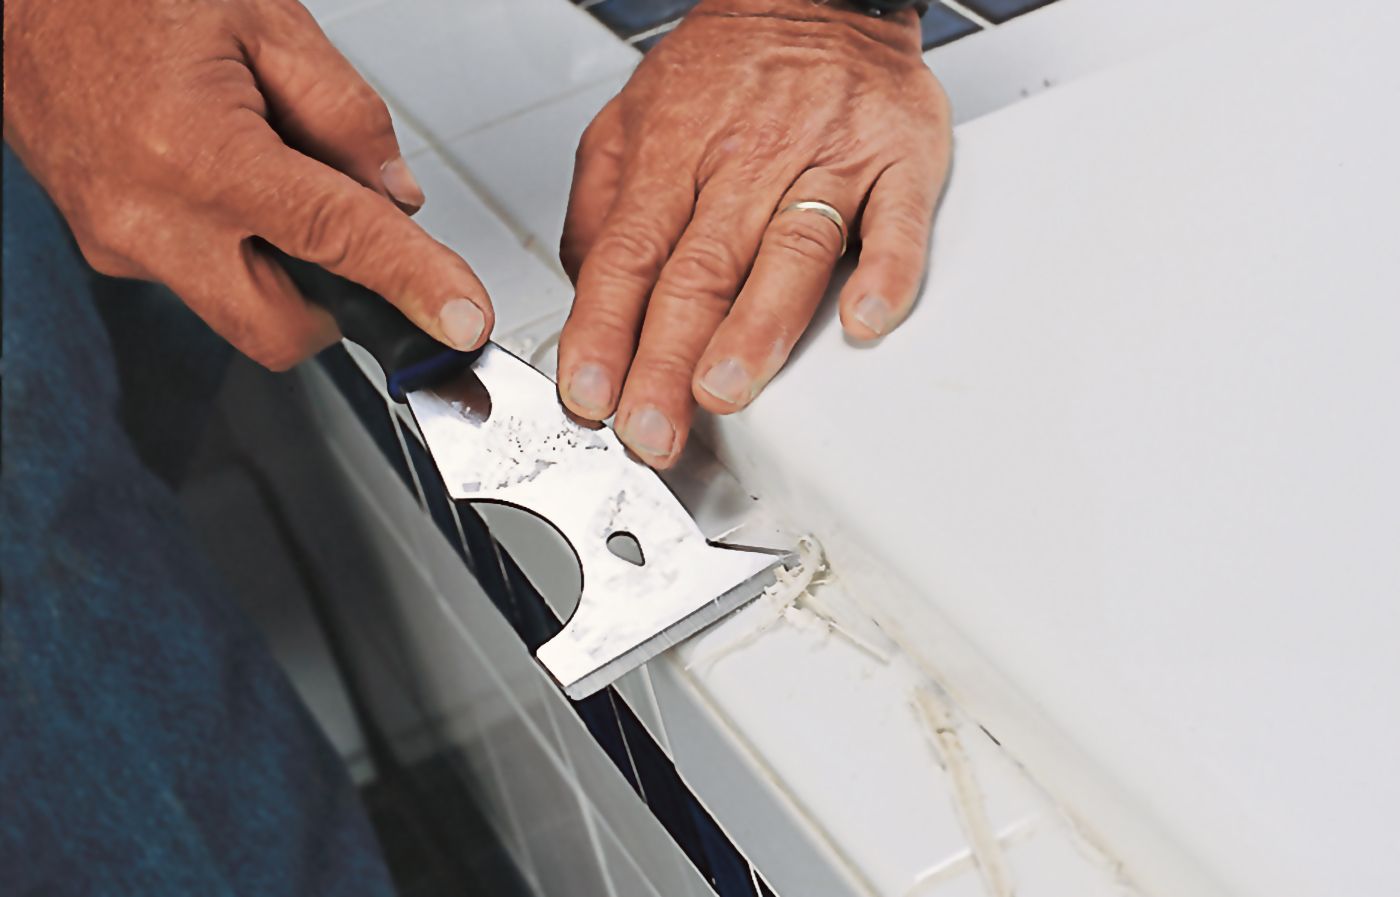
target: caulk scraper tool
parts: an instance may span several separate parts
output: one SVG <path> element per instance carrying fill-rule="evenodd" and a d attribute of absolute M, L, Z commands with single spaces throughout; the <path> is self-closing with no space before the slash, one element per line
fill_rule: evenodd
<path fill-rule="evenodd" d="M 576 611 L 555 637 L 539 648 L 537 658 L 572 699 L 586 697 L 675 644 L 760 595 L 794 554 L 728 546 L 711 542 L 655 472 L 630 455 L 610 427 L 591 429 L 572 420 L 560 405 L 554 382 L 493 342 L 470 354 L 449 350 L 418 329 L 391 304 L 369 290 L 308 263 L 282 256 L 280 260 L 304 296 L 331 311 L 344 335 L 369 351 L 383 368 L 392 397 L 409 405 L 449 493 L 454 499 L 502 503 L 520 507 L 546 520 L 569 541 L 582 568 L 582 593 Z M 610 537 L 629 534 L 641 548 L 640 564 L 623 558 L 608 548 Z"/>

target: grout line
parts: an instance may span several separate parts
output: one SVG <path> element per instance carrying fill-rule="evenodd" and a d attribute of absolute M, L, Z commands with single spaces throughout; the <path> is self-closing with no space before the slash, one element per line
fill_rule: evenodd
<path fill-rule="evenodd" d="M 634 46 L 641 41 L 657 35 L 667 33 L 676 28 L 685 17 L 682 16 L 638 33 L 625 40 L 630 45 Z"/>
<path fill-rule="evenodd" d="M 390 0 L 363 0 L 363 2 L 353 2 L 335 10 L 318 16 L 312 13 L 317 23 L 323 29 L 329 25 L 342 21 L 352 16 L 376 7 L 389 4 Z"/>
<path fill-rule="evenodd" d="M 636 763 L 625 731 L 622 727 L 615 703 L 615 689 L 606 691 L 614 719 L 618 726 L 618 731 L 634 777 L 637 783 L 637 791 L 644 805 L 650 806 L 646 796 L 645 789 L 638 767 Z"/>
<path fill-rule="evenodd" d="M 630 75 L 632 69 L 615 71 L 584 83 L 574 85 L 565 91 L 534 102 L 473 125 L 465 130 L 441 138 L 441 142 L 445 144 L 471 136 L 551 105 L 563 100 L 571 98 L 616 79 L 625 74 Z M 420 132 L 428 136 L 430 143 L 435 136 L 425 129 L 420 127 Z M 641 62 L 639 51 L 637 63 Z"/>
<path fill-rule="evenodd" d="M 977 24 L 984 30 L 992 29 L 997 27 L 994 23 L 965 6 L 960 0 L 938 0 L 941 4 L 962 15 Z"/>
<path fill-rule="evenodd" d="M 492 191 L 459 162 L 448 146 L 451 142 L 476 135 L 488 129 L 604 85 L 619 77 L 620 71 L 592 81 L 565 92 L 514 111 L 492 121 L 478 125 L 453 136 L 441 138 L 428 129 L 395 97 L 383 89 L 382 85 L 371 79 L 373 86 L 399 111 L 401 121 L 416 132 L 423 140 L 426 147 L 418 152 L 430 150 L 457 176 L 491 214 L 506 227 L 517 240 L 523 250 L 552 271 L 556 270 L 558 263 L 552 250 L 546 249 L 536 235 L 511 215 L 506 205 L 498 199 Z"/>
<path fill-rule="evenodd" d="M 706 721 L 732 748 L 732 758 L 737 764 L 746 765 L 771 787 L 770 794 L 792 822 L 793 828 L 803 839 L 824 851 L 836 871 L 844 874 L 853 894 L 863 897 L 876 897 L 880 892 L 873 882 L 821 822 L 819 818 L 790 788 L 769 762 L 753 746 L 701 685 L 684 667 L 678 658 L 672 656 L 668 673 L 679 690 L 690 697 L 691 707 L 677 707 L 674 712 L 688 712 L 709 717 Z M 716 823 L 724 831 L 724 824 L 709 807 L 700 791 L 693 791 L 694 798 L 715 818 Z M 741 848 L 740 854 L 751 867 L 757 866 Z M 667 663 L 668 655 L 664 654 L 655 659 Z M 736 839 L 730 838 L 736 849 L 740 846 Z"/>
<path fill-rule="evenodd" d="M 940 862 L 926 869 L 917 875 L 902 897 L 935 897 L 939 886 L 974 871 L 975 859 L 971 848 L 967 847 L 953 853 Z M 1034 833 L 1039 817 L 1032 815 L 1011 823 L 995 836 L 1004 848 L 1023 841 Z"/>
<path fill-rule="evenodd" d="M 912 700 L 914 711 L 924 722 L 930 742 L 948 773 L 956 812 L 968 840 L 970 855 L 978 871 L 987 897 L 1012 897 L 1015 890 L 1012 876 L 1004 852 L 1004 846 L 991 826 L 987 813 L 985 798 L 972 763 L 960 738 L 948 707 L 933 687 L 922 685 L 915 690 Z"/>
<path fill-rule="evenodd" d="M 675 763 L 674 756 L 669 735 L 666 730 L 664 716 L 661 712 L 659 702 L 652 684 L 649 668 L 644 664 L 641 668 L 644 674 L 641 678 L 655 714 L 655 723 L 660 731 L 657 735 L 665 754 Z"/>

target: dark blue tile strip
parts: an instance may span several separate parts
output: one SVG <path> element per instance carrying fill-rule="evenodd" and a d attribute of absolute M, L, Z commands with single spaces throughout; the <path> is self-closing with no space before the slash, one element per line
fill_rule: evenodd
<path fill-rule="evenodd" d="M 587 8 L 588 12 L 621 37 L 629 38 L 682 16 L 695 6 L 698 0 L 604 0 Z"/>
<path fill-rule="evenodd" d="M 643 52 L 648 52 L 670 32 L 665 31 L 634 40 L 637 36 L 679 19 L 692 9 L 698 0 L 604 0 L 588 7 L 587 11 L 620 37 L 630 42 Z M 980 31 L 978 24 L 951 8 L 934 2 L 921 19 L 922 49 L 926 51 Z M 1047 4 L 1052 0 L 979 0 L 988 7 L 1003 10 L 1004 18 L 987 17 L 994 21 L 1003 21 L 1030 9 Z M 978 3 L 968 2 L 968 8 L 976 8 Z"/>
<path fill-rule="evenodd" d="M 936 4 L 931 6 L 921 19 L 922 47 L 925 51 L 951 42 L 980 30 L 979 26 L 969 19 L 948 7 Z"/>
<path fill-rule="evenodd" d="M 574 708 L 588 730 L 633 789 L 645 800 L 637 773 L 629 756 L 617 715 L 614 698 L 610 688 L 574 703 Z"/>
<path fill-rule="evenodd" d="M 747 862 L 709 814 L 692 796 L 689 807 L 709 869 L 709 881 L 719 897 L 756 897 L 753 874 Z"/>
<path fill-rule="evenodd" d="M 1050 4 L 1054 0 L 960 0 L 964 6 L 986 19 L 996 24 L 1001 24 L 1013 18 Z"/>
<path fill-rule="evenodd" d="M 331 378 L 366 428 L 367 432 L 408 489 L 414 493 L 413 481 L 396 428 L 383 396 L 368 380 L 343 345 L 337 344 L 320 353 L 316 360 Z"/>
<path fill-rule="evenodd" d="M 404 423 L 396 419 L 403 443 L 421 488 L 425 507 L 438 529 L 463 560 L 467 560 L 466 550 L 461 537 L 457 514 L 441 480 L 439 472 L 426 450 Z"/>

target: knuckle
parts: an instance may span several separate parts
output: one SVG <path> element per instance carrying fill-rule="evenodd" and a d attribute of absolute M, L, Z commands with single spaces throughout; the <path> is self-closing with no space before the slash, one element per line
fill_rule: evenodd
<path fill-rule="evenodd" d="M 645 353 L 639 354 L 629 375 L 629 385 L 634 380 L 643 387 L 662 392 L 689 393 L 691 380 L 695 371 L 696 361 L 680 345 L 651 346 Z"/>
<path fill-rule="evenodd" d="M 393 122 L 387 106 L 381 98 L 370 89 L 367 96 L 359 107 L 361 109 L 359 123 L 362 132 L 380 135 L 393 133 Z"/>
<path fill-rule="evenodd" d="M 569 347 L 609 345 L 633 337 L 639 328 L 636 316 L 615 304 L 594 301 L 586 303 L 586 307 L 577 307 L 576 323 L 566 331 L 560 341 Z"/>
<path fill-rule="evenodd" d="M 303 212 L 303 217 L 295 236 L 301 242 L 294 253 L 327 267 L 338 268 L 353 256 L 358 234 L 362 233 L 361 229 L 346 226 L 353 210 L 353 200 L 343 192 L 324 193 L 308 203 Z"/>
<path fill-rule="evenodd" d="M 392 122 L 387 106 L 377 93 L 364 82 L 354 78 L 321 79 L 308 93 L 307 103 L 328 119 L 337 122 L 348 131 L 359 133 L 384 133 L 392 131 Z"/>
<path fill-rule="evenodd" d="M 604 113 L 600 113 L 583 131 L 578 142 L 575 155 L 576 160 L 582 160 L 600 148 L 605 142 L 605 134 L 606 130 L 603 120 Z"/>
<path fill-rule="evenodd" d="M 887 215 L 885 223 L 893 237 L 902 242 L 921 248 L 926 239 L 931 212 L 924 209 L 922 205 L 910 203 L 902 203 L 891 209 Z"/>
<path fill-rule="evenodd" d="M 638 222 L 610 228 L 598 238 L 590 257 L 595 257 L 609 268 L 640 278 L 654 277 L 661 267 L 670 248 L 657 234 L 657 230 Z"/>
<path fill-rule="evenodd" d="M 788 219 L 768 232 L 770 243 L 775 249 L 813 263 L 826 264 L 833 262 L 840 250 L 840 234 L 835 224 L 812 214 L 789 214 L 780 217 Z"/>
<path fill-rule="evenodd" d="M 737 285 L 744 273 L 736 252 L 722 241 L 710 237 L 691 240 L 683 252 L 676 253 L 667 267 L 666 278 L 672 289 L 680 295 L 731 301 Z"/>

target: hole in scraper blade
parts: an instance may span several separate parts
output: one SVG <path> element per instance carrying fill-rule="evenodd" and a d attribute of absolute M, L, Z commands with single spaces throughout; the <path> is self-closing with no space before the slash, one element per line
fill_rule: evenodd
<path fill-rule="evenodd" d="M 614 555 L 637 566 L 642 566 L 646 563 L 639 541 L 630 533 L 623 531 L 613 533 L 608 537 L 607 546 Z"/>

